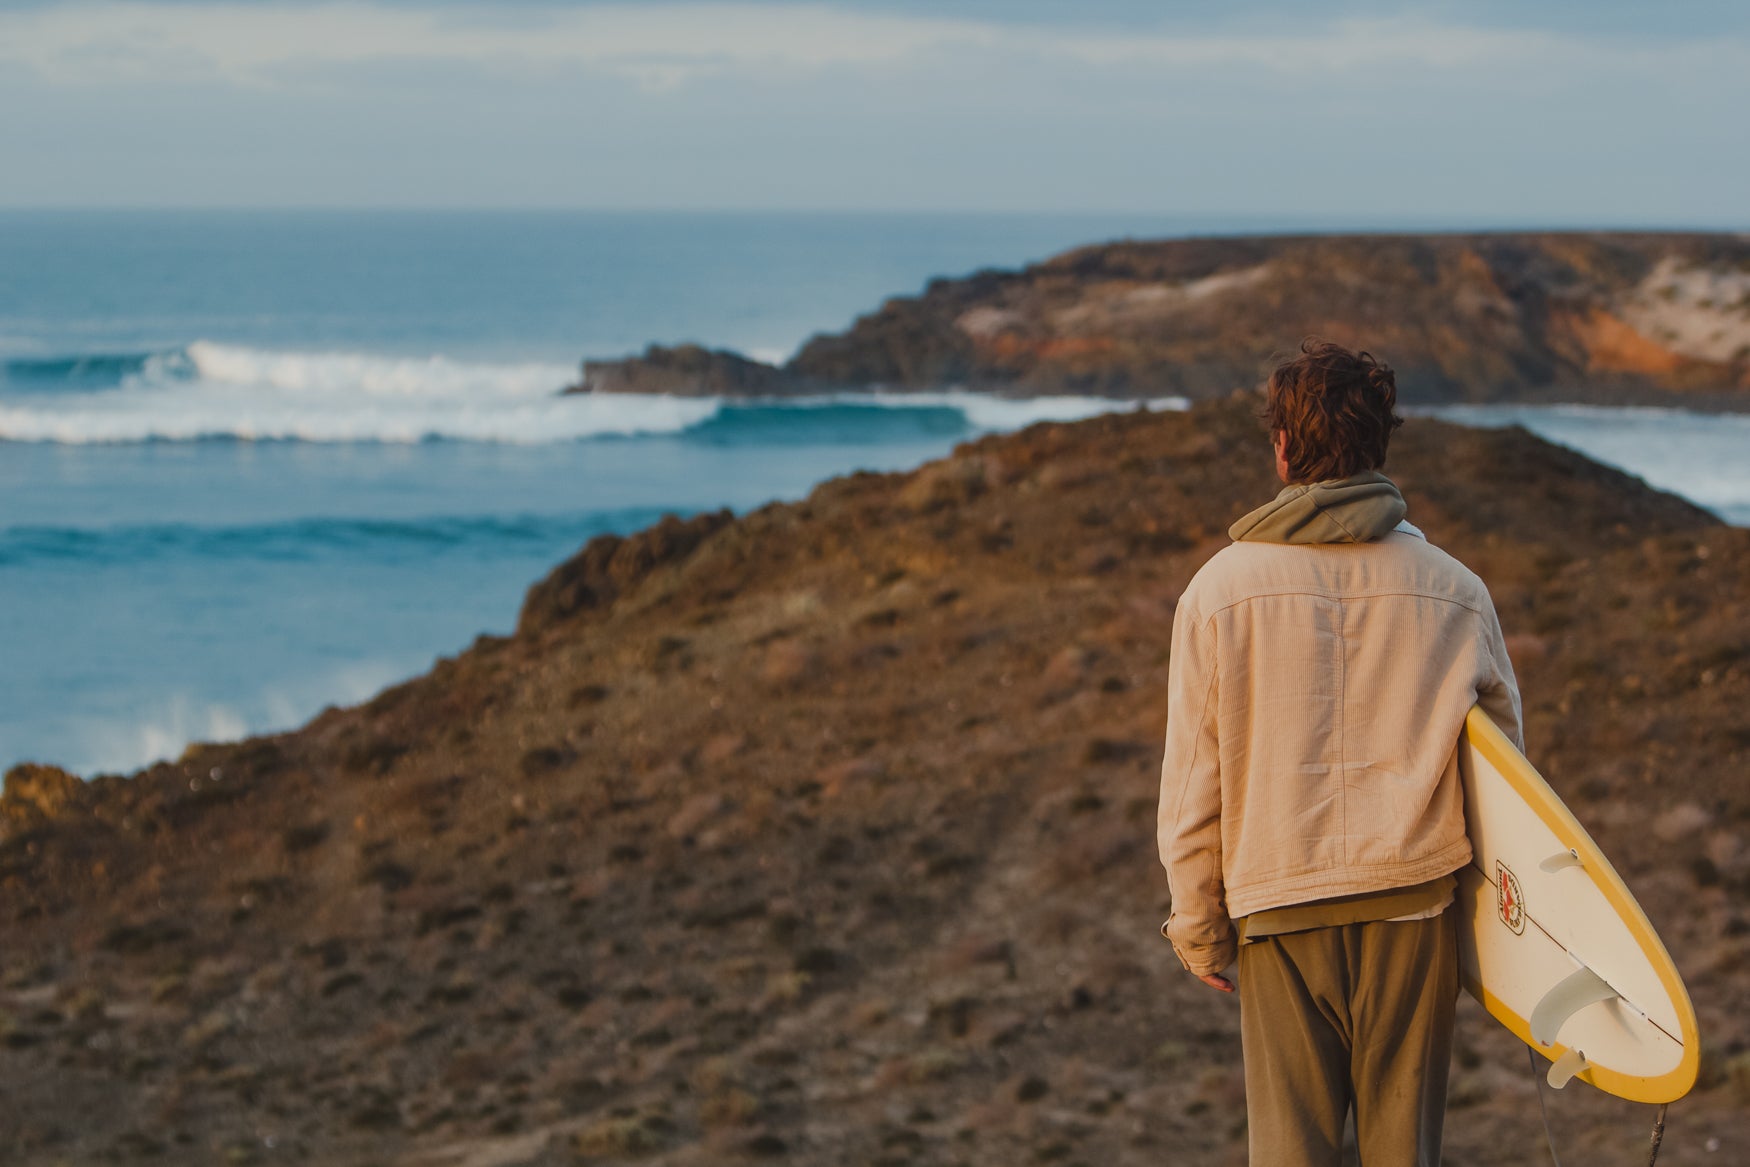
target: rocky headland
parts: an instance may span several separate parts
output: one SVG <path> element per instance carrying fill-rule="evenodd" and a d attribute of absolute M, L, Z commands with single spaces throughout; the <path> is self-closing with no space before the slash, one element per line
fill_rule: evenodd
<path fill-rule="evenodd" d="M 191 748 L 178 761 L 85 783 L 47 765 L 14 768 L 0 800 L 0 1157 L 10 1164 L 203 1163 L 506 1167 L 513 1164 L 1240 1164 L 1245 1133 L 1236 1005 L 1184 975 L 1156 930 L 1169 907 L 1152 840 L 1170 625 L 1177 595 L 1235 517 L 1276 490 L 1253 398 L 1232 398 L 1180 413 L 1136 412 L 982 439 L 910 474 L 844 476 L 794 503 L 666 521 L 628 538 L 597 538 L 531 589 L 514 636 L 485 639 L 422 676 L 287 734 Z M 1415 418 L 1395 442 L 1391 464 L 1418 523 L 1489 582 L 1522 676 L 1532 754 L 1640 894 L 1690 983 L 1707 1045 L 1700 1088 L 1673 1108 L 1661 1164 L 1727 1163 L 1750 1155 L 1750 533 L 1519 430 L 1475 431 Z M 1543 1164 L 1546 1152 L 1523 1047 L 1466 1000 L 1447 1134 L 1450 1164 Z M 1577 1085 L 1551 1099 L 1552 1125 L 1569 1161 L 1639 1162 L 1651 1112 Z"/>
<path fill-rule="evenodd" d="M 585 363 L 577 391 L 771 396 L 875 388 L 898 391 L 954 386 L 1013 394 L 1078 393 L 1118 397 L 1183 396 L 1198 400 L 1257 385 L 1276 359 L 1309 334 L 1372 350 L 1394 365 L 1406 401 L 1475 401 L 1672 403 L 1739 409 L 1750 391 L 1750 235 L 1595 232 L 1203 238 L 1117 242 L 1077 249 L 1018 271 L 983 271 L 964 278 L 935 280 L 919 295 L 893 298 L 840 334 L 815 336 L 781 367 L 695 346 L 652 347 L 639 357 Z"/>

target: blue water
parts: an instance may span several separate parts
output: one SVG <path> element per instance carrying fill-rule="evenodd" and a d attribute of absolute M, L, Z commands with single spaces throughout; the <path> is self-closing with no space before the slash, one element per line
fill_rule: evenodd
<path fill-rule="evenodd" d="M 854 463 L 894 469 L 928 458 L 966 429 L 958 416 L 895 411 L 875 422 L 842 418 L 840 425 L 876 428 L 852 444 L 810 418 L 807 440 L 790 440 L 782 416 L 765 419 L 781 440 L 751 444 L 737 433 L 745 418 L 647 439 L 517 446 L 452 441 L 403 446 L 345 443 L 145 443 L 119 446 L 11 445 L 0 452 L 0 492 L 10 501 L 0 549 L 0 642 L 7 647 L 0 729 L 11 757 L 49 757 L 85 770 L 122 767 L 178 752 L 186 741 L 294 724 L 328 703 L 356 701 L 462 647 L 478 632 L 510 630 L 525 586 L 596 533 L 636 531 L 667 512 L 754 505 L 792 495 Z"/>
<path fill-rule="evenodd" d="M 200 339 L 251 348 L 564 364 L 637 350 L 652 341 L 695 340 L 770 356 L 785 356 L 812 332 L 839 329 L 889 296 L 919 291 L 930 278 L 1039 259 L 1073 245 L 1126 234 L 1153 235 L 1269 227 L 1270 223 L 1142 216 L 357 212 L 0 212 L 0 358 L 111 358 L 123 363 Z"/>
<path fill-rule="evenodd" d="M 913 466 L 976 434 L 1118 406 L 1084 399 L 1009 402 L 962 393 L 758 404 L 642 397 L 558 396 L 582 359 L 690 339 L 776 358 L 937 275 L 1019 264 L 1080 243 L 1120 237 L 1307 225 L 1066 216 L 173 213 L 0 213 L 0 767 L 36 758 L 88 773 L 126 769 L 179 753 L 188 742 L 295 726 L 328 704 L 358 701 L 490 632 L 509 632 L 527 586 L 596 533 L 635 531 L 663 514 L 794 498 L 835 473 Z M 1744 522 L 1750 513 L 1750 423 L 1656 411 L 1493 411 L 1465 415 L 1480 424 L 1521 423 L 1615 461 Z"/>
<path fill-rule="evenodd" d="M 597 532 L 637 530 L 666 512 L 753 507 L 853 469 L 901 469 L 940 454 L 973 434 L 1102 408 L 1083 401 L 1013 404 L 950 394 L 886 405 L 829 400 L 782 407 L 644 398 L 558 397 L 582 357 L 632 352 L 653 341 L 697 340 L 782 358 L 815 331 L 840 328 L 888 295 L 916 291 L 932 276 L 1024 262 L 1094 238 L 1185 229 L 1196 224 L 1071 217 L 546 214 L 0 213 L 0 766 L 40 758 L 86 773 L 125 769 L 179 753 L 187 742 L 296 725 L 327 704 L 357 701 L 465 646 L 479 633 L 511 630 L 525 588 Z"/>

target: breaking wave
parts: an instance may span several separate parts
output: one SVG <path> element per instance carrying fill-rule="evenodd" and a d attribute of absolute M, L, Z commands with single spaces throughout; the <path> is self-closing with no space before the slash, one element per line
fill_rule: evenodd
<path fill-rule="evenodd" d="M 1637 475 L 1654 487 L 1676 493 L 1738 526 L 1750 525 L 1750 462 L 1744 455 L 1750 448 L 1750 414 L 1705 414 L 1676 408 L 1569 405 L 1546 406 L 1454 405 L 1414 410 L 1473 426 L 1520 425 L 1546 439 L 1575 449 L 1591 458 Z"/>
<path fill-rule="evenodd" d="M 698 431 L 714 438 L 758 430 L 769 440 L 788 424 L 815 433 L 844 410 L 902 411 L 913 415 L 909 424 L 937 434 L 949 426 L 972 432 L 1008 429 L 1043 420 L 1071 420 L 1138 404 L 1087 397 L 1004 398 L 972 393 L 868 393 L 750 402 L 707 397 L 560 393 L 575 374 L 571 366 L 537 363 L 488 363 L 354 354 L 271 351 L 199 341 L 172 351 L 8 360 L 0 366 L 0 440 L 74 445 L 221 440 L 338 443 L 414 443 L 437 440 L 533 444 Z M 1165 398 L 1150 405 L 1180 408 L 1184 402 Z"/>
<path fill-rule="evenodd" d="M 0 440 L 78 444 L 219 439 L 407 443 L 435 440 L 541 443 L 607 435 L 676 431 L 706 419 L 715 410 L 714 402 L 668 398 L 564 397 L 557 392 L 572 376 L 566 365 L 465 363 L 440 357 L 413 359 L 347 354 L 276 352 L 199 342 L 169 353 L 8 363 L 0 397 Z M 58 372 L 62 380 L 53 392 L 44 392 Z M 39 391 L 15 392 L 20 382 Z"/>

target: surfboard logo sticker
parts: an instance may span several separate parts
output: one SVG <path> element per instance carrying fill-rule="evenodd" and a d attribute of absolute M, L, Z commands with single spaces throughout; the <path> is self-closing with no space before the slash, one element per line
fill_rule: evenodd
<path fill-rule="evenodd" d="M 1499 918 L 1516 935 L 1524 933 L 1525 919 L 1522 892 L 1518 879 L 1505 864 L 1497 861 L 1497 910 Z"/>

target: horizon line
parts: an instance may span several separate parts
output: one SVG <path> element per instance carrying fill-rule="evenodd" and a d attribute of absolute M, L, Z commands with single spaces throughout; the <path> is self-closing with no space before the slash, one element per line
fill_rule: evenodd
<path fill-rule="evenodd" d="M 1495 232 L 1499 233 L 1625 232 L 1739 234 L 1750 231 L 1750 220 L 1736 226 L 1706 218 L 1562 218 L 1482 213 L 1291 212 L 1084 208 L 862 207 L 808 206 L 653 206 L 501 204 L 455 205 L 318 203 L 314 204 L 93 204 L 65 205 L 39 204 L 0 204 L 0 215 L 140 215 L 163 214 L 267 215 L 584 215 L 668 217 L 801 217 L 1145 219 L 1231 225 L 1256 224 L 1272 235 L 1305 228 L 1320 233 L 1331 228 L 1354 234 Z"/>

